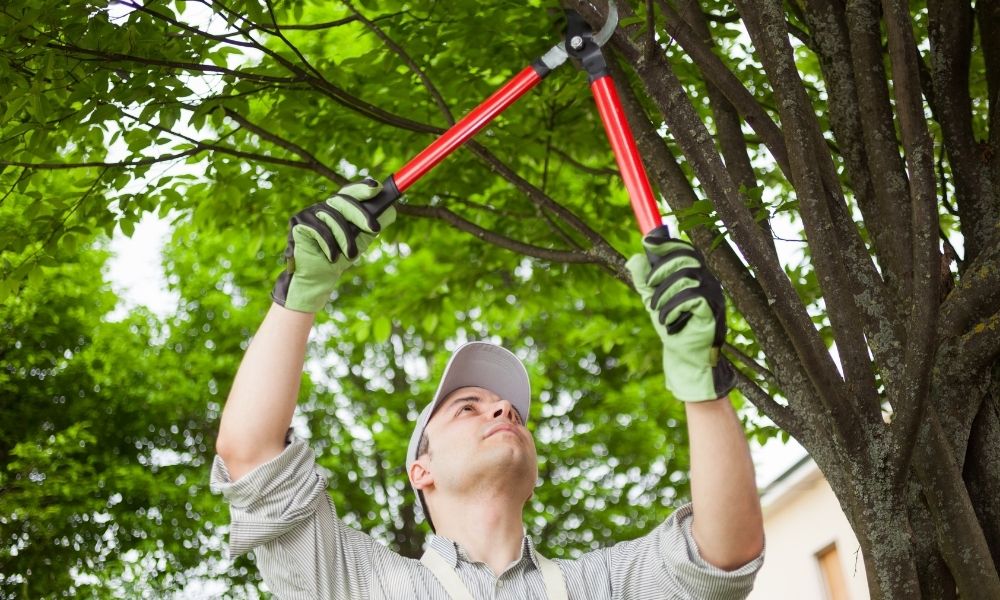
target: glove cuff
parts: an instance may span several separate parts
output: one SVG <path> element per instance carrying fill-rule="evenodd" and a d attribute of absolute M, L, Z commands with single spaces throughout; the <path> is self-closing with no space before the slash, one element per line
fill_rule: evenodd
<path fill-rule="evenodd" d="M 716 400 L 725 396 L 736 386 L 736 375 L 734 369 L 727 359 L 721 357 L 714 368 L 706 364 L 703 368 L 695 369 L 681 369 L 671 368 L 665 352 L 664 361 L 664 369 L 666 388 L 679 400 L 686 402 L 700 402 Z"/>
<path fill-rule="evenodd" d="M 273 301 L 287 309 L 305 313 L 316 313 L 322 310 L 329 299 L 332 291 L 331 286 L 315 285 L 308 285 L 309 282 L 301 281 L 302 274 L 293 275 L 286 270 L 281 273 L 275 283 L 271 296 Z"/>

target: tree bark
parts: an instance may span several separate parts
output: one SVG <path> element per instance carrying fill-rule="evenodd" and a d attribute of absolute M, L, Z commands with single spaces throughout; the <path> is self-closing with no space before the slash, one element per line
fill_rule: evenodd
<path fill-rule="evenodd" d="M 919 480 L 936 528 L 938 546 L 955 580 L 962 598 L 973 598 L 991 599 L 1000 598 L 1000 576 L 991 558 L 983 529 L 977 519 L 973 505 L 961 476 L 961 472 L 934 411 L 928 411 L 927 417 L 922 423 L 920 438 L 912 464 Z"/>
<path fill-rule="evenodd" d="M 847 514 L 857 535 L 865 558 L 870 591 L 873 599 L 880 600 L 920 598 L 920 585 L 913 539 L 904 498 L 897 494 L 877 473 L 870 472 L 863 475 L 867 481 L 861 482 L 860 473 L 853 473 L 849 476 L 857 484 L 856 501 Z"/>
<path fill-rule="evenodd" d="M 982 403 L 973 424 L 965 461 L 963 476 L 968 486 L 969 494 L 979 522 L 982 526 L 994 565 L 1000 565 L 1000 478 L 1000 364 L 995 364 L 992 370 L 993 378 L 987 397 Z"/>
<path fill-rule="evenodd" d="M 922 598 L 931 598 L 937 600 L 954 600 L 957 596 L 957 588 L 947 564 L 942 557 L 939 548 L 934 521 L 926 502 L 919 482 L 915 479 L 910 479 L 907 492 L 908 516 L 914 535 L 914 549 Z"/>

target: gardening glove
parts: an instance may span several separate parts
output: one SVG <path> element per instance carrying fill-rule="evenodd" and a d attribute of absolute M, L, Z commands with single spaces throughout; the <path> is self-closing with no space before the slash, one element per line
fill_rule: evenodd
<path fill-rule="evenodd" d="M 731 364 L 720 354 L 726 332 L 725 301 L 720 283 L 706 268 L 702 256 L 689 243 L 670 237 L 664 225 L 649 232 L 642 241 L 646 253 L 632 256 L 627 263 L 634 284 L 651 316 L 653 324 L 663 343 L 663 357 L 666 386 L 678 399 L 688 402 L 712 400 L 725 396 L 735 385 L 735 374 Z"/>
<path fill-rule="evenodd" d="M 395 209 L 391 206 L 376 219 L 360 204 L 378 195 L 382 188 L 381 184 L 369 178 L 346 186 L 329 199 L 312 205 L 296 214 L 289 221 L 288 245 L 285 251 L 286 269 L 278 278 L 271 295 L 275 302 L 291 310 L 314 313 L 321 310 L 330 297 L 340 276 L 369 246 L 376 234 L 395 220 Z"/>

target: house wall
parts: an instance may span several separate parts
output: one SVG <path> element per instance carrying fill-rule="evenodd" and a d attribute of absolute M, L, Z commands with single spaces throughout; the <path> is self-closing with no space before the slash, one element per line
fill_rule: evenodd
<path fill-rule="evenodd" d="M 806 460 L 768 488 L 762 496 L 766 542 L 765 562 L 757 578 L 750 600 L 794 599 L 799 600 L 842 600 L 829 597 L 816 555 L 835 542 L 847 593 L 847 600 L 867 600 L 869 596 L 863 560 L 857 540 L 832 490 L 812 460 Z"/>

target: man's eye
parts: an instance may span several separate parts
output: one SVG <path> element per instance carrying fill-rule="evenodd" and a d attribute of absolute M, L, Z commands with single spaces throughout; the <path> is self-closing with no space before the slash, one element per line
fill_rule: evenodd
<path fill-rule="evenodd" d="M 467 410 L 472 410 L 473 408 L 471 404 L 466 404 L 461 407 L 460 412 L 469 409 Z"/>

